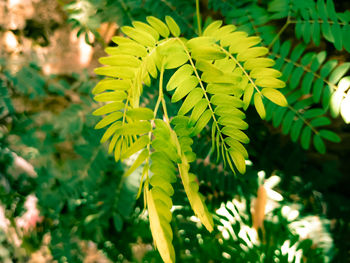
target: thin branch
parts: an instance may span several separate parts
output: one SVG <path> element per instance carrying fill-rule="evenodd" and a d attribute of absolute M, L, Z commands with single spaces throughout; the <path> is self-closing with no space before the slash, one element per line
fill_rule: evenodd
<path fill-rule="evenodd" d="M 201 17 L 200 13 L 199 0 L 196 0 L 196 11 L 197 21 L 198 31 L 198 35 L 200 36 L 202 35 L 201 22 Z"/>

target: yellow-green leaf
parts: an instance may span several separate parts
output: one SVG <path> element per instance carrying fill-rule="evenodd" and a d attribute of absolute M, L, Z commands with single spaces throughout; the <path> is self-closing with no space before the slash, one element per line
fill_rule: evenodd
<path fill-rule="evenodd" d="M 101 93 L 95 96 L 94 99 L 96 101 L 102 102 L 115 101 L 121 101 L 125 99 L 126 99 L 127 96 L 125 92 L 121 91 L 112 91 L 114 92 L 109 92 Z"/>
<path fill-rule="evenodd" d="M 153 187 L 151 191 L 154 198 L 155 199 L 162 200 L 169 210 L 171 209 L 173 205 L 172 201 L 170 197 L 162 188 L 158 187 Z"/>
<path fill-rule="evenodd" d="M 125 54 L 132 55 L 138 57 L 145 57 L 147 54 L 147 49 L 142 45 L 135 42 L 131 42 L 133 43 L 121 44 L 117 47 L 109 47 L 105 49 L 105 52 L 110 55 L 114 55 Z"/>
<path fill-rule="evenodd" d="M 230 147 L 229 152 L 231 157 L 234 162 L 235 165 L 238 171 L 242 174 L 244 174 L 246 171 L 245 159 L 241 152 L 238 151 L 231 148 Z"/>
<path fill-rule="evenodd" d="M 197 122 L 191 134 L 192 135 L 194 136 L 200 133 L 203 129 L 208 123 L 211 118 L 212 115 L 211 110 L 208 109 L 203 113 Z"/>
<path fill-rule="evenodd" d="M 121 109 L 125 106 L 124 103 L 120 102 L 116 101 L 118 102 L 113 102 L 105 105 L 100 108 L 95 110 L 92 114 L 96 116 L 104 115 L 112 112 L 117 111 Z"/>
<path fill-rule="evenodd" d="M 213 220 L 211 214 L 209 213 L 207 208 L 197 188 L 191 187 L 191 182 L 192 184 L 193 180 L 194 179 L 190 180 L 190 176 L 192 178 L 196 176 L 192 176 L 188 173 L 189 165 L 187 159 L 184 154 L 183 156 L 182 154 L 182 163 L 178 165 L 179 171 L 183 184 L 185 191 L 195 215 L 197 216 L 208 231 L 211 232 L 213 231 Z"/>
<path fill-rule="evenodd" d="M 145 46 L 153 47 L 156 43 L 156 39 L 153 38 L 153 36 L 146 32 L 142 30 L 137 29 L 129 26 L 123 26 L 121 29 L 123 33 L 136 41 L 142 45 Z"/>
<path fill-rule="evenodd" d="M 146 19 L 149 24 L 162 36 L 165 38 L 167 38 L 169 35 L 169 30 L 165 23 L 160 20 L 157 18 L 152 16 L 148 16 Z"/>
<path fill-rule="evenodd" d="M 95 74 L 100 75 L 105 75 L 105 76 L 118 78 L 127 79 L 133 78 L 135 75 L 135 68 L 128 67 L 110 66 L 104 66 L 106 67 L 101 67 L 97 68 L 94 70 Z"/>
<path fill-rule="evenodd" d="M 191 54 L 193 58 L 197 59 L 201 59 L 212 60 L 222 59 L 226 57 L 226 53 L 225 53 L 218 48 L 213 46 L 197 46 L 191 50 Z"/>
<path fill-rule="evenodd" d="M 218 21 L 215 21 L 208 25 L 205 29 L 203 33 L 203 36 L 211 36 L 215 34 L 222 24 L 223 22 L 220 20 L 216 20 Z"/>
<path fill-rule="evenodd" d="M 240 130 L 239 129 L 228 126 L 225 127 L 221 129 L 222 133 L 234 139 L 246 144 L 247 142 L 248 144 L 250 140 L 246 134 Z"/>
<path fill-rule="evenodd" d="M 111 56 L 99 58 L 99 62 L 104 65 L 114 66 L 118 66 L 125 67 L 123 66 L 130 67 L 136 67 L 140 66 L 141 62 L 139 59 L 134 56 L 130 55 L 113 55 Z"/>
<path fill-rule="evenodd" d="M 92 95 L 93 93 L 94 95 L 102 92 L 106 90 L 126 90 L 130 88 L 131 86 L 131 81 L 129 80 L 119 80 L 107 78 L 107 79 L 102 80 L 96 85 L 92 91 Z"/>
<path fill-rule="evenodd" d="M 170 196 L 171 196 L 174 194 L 174 190 L 171 184 L 167 181 L 165 177 L 160 176 L 162 175 L 155 174 L 157 175 L 153 175 L 150 180 L 150 184 L 155 187 L 158 187 L 165 191 L 166 194 Z"/>
<path fill-rule="evenodd" d="M 201 88 L 195 88 L 189 93 L 181 107 L 178 112 L 179 115 L 184 115 L 189 111 L 201 100 L 203 96 L 203 92 Z"/>
<path fill-rule="evenodd" d="M 177 37 L 179 36 L 181 32 L 180 33 L 180 29 L 179 27 L 172 17 L 168 16 L 166 16 L 165 19 L 168 26 L 173 36 Z"/>
<path fill-rule="evenodd" d="M 251 58 L 253 59 L 248 59 L 244 64 L 244 68 L 247 70 L 251 70 L 255 68 L 261 68 L 272 67 L 275 63 L 275 61 L 271 59 L 267 58 Z"/>
<path fill-rule="evenodd" d="M 152 128 L 150 122 L 148 121 L 137 121 L 139 122 L 129 123 L 124 125 L 117 131 L 122 135 L 139 135 L 144 134 L 150 132 Z"/>
<path fill-rule="evenodd" d="M 195 88 L 198 83 L 198 79 L 194 76 L 189 76 L 191 77 L 186 78 L 179 84 L 174 93 L 172 97 L 171 102 L 173 103 L 178 101 L 184 97 Z"/>
<path fill-rule="evenodd" d="M 150 142 L 149 136 L 148 135 L 144 135 L 144 136 L 139 137 L 130 147 L 121 154 L 121 159 L 124 159 L 129 157 L 147 146 Z"/>
<path fill-rule="evenodd" d="M 215 43 L 215 38 L 213 37 L 199 36 L 201 37 L 196 37 L 191 39 L 186 42 L 186 46 L 190 49 L 194 49 L 198 47 L 209 47 Z"/>
<path fill-rule="evenodd" d="M 175 72 L 169 80 L 168 85 L 167 83 L 166 89 L 169 91 L 175 89 L 184 79 L 189 77 L 193 72 L 193 69 L 191 65 L 187 64 L 185 64 Z"/>
<path fill-rule="evenodd" d="M 256 79 L 259 78 L 267 77 L 278 78 L 282 76 L 282 73 L 279 71 L 275 69 L 271 68 L 254 68 L 250 73 L 250 75 L 251 77 Z"/>
<path fill-rule="evenodd" d="M 145 23 L 137 21 L 133 21 L 132 24 L 136 29 L 144 31 L 151 35 L 157 42 L 159 38 L 159 33 L 152 27 Z"/>
<path fill-rule="evenodd" d="M 127 111 L 126 114 L 127 116 L 134 120 L 149 120 L 153 119 L 153 116 L 154 114 L 152 110 L 148 108 L 135 108 Z"/>
<path fill-rule="evenodd" d="M 244 130 L 248 128 L 248 124 L 240 118 L 232 116 L 221 116 L 218 120 L 219 123 L 224 126 L 233 126 L 236 128 L 241 129 L 239 130 Z"/>
<path fill-rule="evenodd" d="M 243 101 L 244 104 L 243 109 L 246 110 L 249 106 L 254 90 L 254 86 L 252 84 L 248 84 L 246 87 L 245 92 L 244 90 Z"/>
<path fill-rule="evenodd" d="M 175 253 L 174 248 L 171 242 L 172 241 L 171 236 L 167 233 L 169 230 L 166 230 L 165 225 L 166 224 L 157 210 L 154 195 L 153 197 L 153 192 L 149 191 L 147 186 L 145 190 L 147 202 L 147 206 L 149 214 L 149 218 L 152 236 L 158 250 L 162 258 L 165 263 L 175 263 Z M 169 225 L 168 228 L 170 227 L 170 223 L 166 223 Z M 171 227 L 170 229 L 171 232 Z"/>
<path fill-rule="evenodd" d="M 282 107 L 286 107 L 288 104 L 287 100 L 286 99 L 283 94 L 279 91 L 275 89 L 271 88 L 265 88 L 263 89 L 262 89 L 261 93 L 270 100 L 276 104 L 282 106 Z"/>
<path fill-rule="evenodd" d="M 105 117 L 100 121 L 96 124 L 95 129 L 100 129 L 120 119 L 123 115 L 123 113 L 119 111 L 110 114 Z"/>
<path fill-rule="evenodd" d="M 243 107 L 243 101 L 236 97 L 224 94 L 217 94 L 213 96 L 212 97 L 210 101 L 210 102 L 215 105 L 228 105 L 228 104 L 232 106 L 233 107 Z"/>
<path fill-rule="evenodd" d="M 226 35 L 221 38 L 220 44 L 225 47 L 231 45 L 235 42 L 237 41 L 241 41 L 241 40 L 246 38 L 248 34 L 246 32 L 242 31 L 238 31 Z"/>
<path fill-rule="evenodd" d="M 263 77 L 261 78 L 256 79 L 255 83 L 259 86 L 265 88 L 284 88 L 286 83 L 276 78 L 270 77 Z"/>
<path fill-rule="evenodd" d="M 220 76 L 224 74 L 220 69 L 213 64 L 205 60 L 197 60 L 196 63 L 196 68 L 203 72 L 208 72 L 215 75 Z"/>
<path fill-rule="evenodd" d="M 170 69 L 177 68 L 181 66 L 189 60 L 188 55 L 184 52 L 176 52 L 169 54 L 166 58 L 164 64 L 164 68 L 166 69 Z"/>
<path fill-rule="evenodd" d="M 244 158 L 248 158 L 248 153 L 247 151 L 241 143 L 234 139 L 230 137 L 226 137 L 224 140 L 229 146 L 235 150 L 239 151 L 244 157 Z"/>
<path fill-rule="evenodd" d="M 100 141 L 102 143 L 103 143 L 108 140 L 111 136 L 115 134 L 115 133 L 120 127 L 122 123 L 119 121 L 115 122 L 105 131 L 105 132 Z"/>
<path fill-rule="evenodd" d="M 137 169 L 146 159 L 149 155 L 149 153 L 148 149 L 144 149 L 139 155 L 132 165 L 124 174 L 125 177 L 129 176 L 129 175 Z"/>
<path fill-rule="evenodd" d="M 263 56 L 267 54 L 268 53 L 268 49 L 264 47 L 253 47 L 246 50 L 245 50 L 239 53 L 237 57 L 238 61 L 246 61 L 246 60 L 254 58 Z"/>
<path fill-rule="evenodd" d="M 258 113 L 261 118 L 261 119 L 265 119 L 266 115 L 266 113 L 264 105 L 261 97 L 259 93 L 255 93 L 254 96 L 254 104 L 256 109 Z"/>

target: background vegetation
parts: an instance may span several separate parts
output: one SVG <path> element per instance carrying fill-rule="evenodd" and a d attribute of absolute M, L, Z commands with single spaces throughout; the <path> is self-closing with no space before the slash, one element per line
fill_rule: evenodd
<path fill-rule="evenodd" d="M 164 19 L 165 15 L 173 16 L 187 38 L 197 35 L 196 1 L 179 0 L 155 1 L 142 0 L 20 1 L 8 0 L 0 3 L 0 35 L 2 42 L 0 53 L 0 262 L 158 262 L 162 260 L 153 247 L 147 216 L 143 210 L 143 200 L 135 200 L 140 180 L 140 170 L 126 178 L 122 177 L 124 170 L 133 162 L 116 163 L 113 157 L 107 154 L 106 146 L 99 143 L 103 131 L 92 129 L 99 119 L 90 113 L 99 106 L 92 100 L 91 91 L 98 80 L 91 70 L 98 65 L 96 59 L 104 54 L 102 49 L 110 43 L 111 37 L 121 33 L 119 29 L 135 20 L 145 21 L 146 16 L 151 15 Z M 291 107 L 285 109 L 266 104 L 267 118 L 263 122 L 251 106 L 247 111 L 248 135 L 251 141 L 247 148 L 250 156 L 246 175 L 235 175 L 221 164 L 209 158 L 210 134 L 201 136 L 194 146 L 198 158 L 193 168 L 200 182 L 200 189 L 215 220 L 216 229 L 210 234 L 198 223 L 189 206 L 179 181 L 175 186 L 172 228 L 174 232 L 174 244 L 178 262 L 345 262 L 350 258 L 349 229 L 350 208 L 348 187 L 350 170 L 347 161 L 350 155 L 349 110 L 349 65 L 350 7 L 346 1 L 226 1 L 211 0 L 199 2 L 204 26 L 216 18 L 237 25 L 240 30 L 261 36 L 265 45 L 271 48 L 270 56 L 277 60 L 275 67 L 283 72 L 287 86 L 284 91 Z M 157 87 L 147 89 L 144 103 L 155 104 Z"/>

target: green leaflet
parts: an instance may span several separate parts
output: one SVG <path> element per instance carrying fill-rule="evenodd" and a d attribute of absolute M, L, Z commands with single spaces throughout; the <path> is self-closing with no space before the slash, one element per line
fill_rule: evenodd
<path fill-rule="evenodd" d="M 227 116 L 223 116 L 218 119 L 218 123 L 225 126 L 233 126 L 238 128 L 242 130 L 244 130 L 248 128 L 248 124 L 241 119 L 242 118 Z"/>
<path fill-rule="evenodd" d="M 121 101 L 125 99 L 126 99 L 127 95 L 125 92 L 121 91 L 115 91 L 113 92 L 109 92 L 101 93 L 95 96 L 94 99 L 95 100 L 100 102 L 117 101 Z"/>
<path fill-rule="evenodd" d="M 165 210 L 166 205 L 159 207 L 155 201 L 155 200 L 159 200 L 159 192 L 153 191 L 154 187 L 150 192 L 147 187 L 146 189 L 147 207 L 149 214 L 150 225 L 153 238 L 155 242 L 157 248 L 162 258 L 165 263 L 175 263 L 175 252 L 171 242 L 172 242 L 172 234 L 170 226 L 170 223 L 166 221 L 162 215 L 168 211 L 170 212 L 169 208 Z"/>
<path fill-rule="evenodd" d="M 102 80 L 96 85 L 92 91 L 92 94 L 96 95 L 97 94 L 103 92 L 107 90 L 126 90 L 130 88 L 131 87 L 131 83 L 130 80 L 123 80 L 117 79 L 119 80 L 113 79 L 106 79 Z"/>
<path fill-rule="evenodd" d="M 263 95 L 276 104 L 281 106 L 284 107 L 288 105 L 286 98 L 284 97 L 282 93 L 277 90 L 276 90 L 272 88 L 265 88 L 261 90 L 262 95 Z"/>
<path fill-rule="evenodd" d="M 202 99 L 197 103 L 193 109 L 193 110 L 190 117 L 190 123 L 193 124 L 199 119 L 202 114 L 206 109 L 208 107 L 208 103 L 206 99 Z"/>
<path fill-rule="evenodd" d="M 261 119 L 265 119 L 266 115 L 266 113 L 264 105 L 262 101 L 262 99 L 260 95 L 261 94 L 255 93 L 254 96 L 254 104 L 256 109 L 258 113 L 261 118 Z"/>
<path fill-rule="evenodd" d="M 162 37 L 167 38 L 169 35 L 169 30 L 167 26 L 160 20 L 159 19 L 152 16 L 148 16 L 146 19 L 147 21 Z"/>
<path fill-rule="evenodd" d="M 150 120 L 152 119 L 154 114 L 152 110 L 147 108 L 134 108 L 136 109 L 131 109 L 126 112 L 126 115 L 134 120 Z"/>
<path fill-rule="evenodd" d="M 180 82 L 175 91 L 173 95 L 171 100 L 173 103 L 178 101 L 182 99 L 184 97 L 196 87 L 198 83 L 198 79 L 194 76 L 190 76 L 182 81 L 183 82 Z"/>
<path fill-rule="evenodd" d="M 156 41 L 156 40 L 152 35 L 147 32 L 146 32 L 143 30 L 139 30 L 139 29 L 128 26 L 123 26 L 121 29 L 123 33 L 133 39 L 139 43 L 144 46 L 149 46 L 153 47 L 155 45 Z"/>
<path fill-rule="evenodd" d="M 98 75 L 102 75 L 111 77 L 120 78 L 124 79 L 133 78 L 135 74 L 135 69 L 130 67 L 114 66 L 108 66 L 104 67 L 97 68 L 93 71 Z"/>
<path fill-rule="evenodd" d="M 205 60 L 197 60 L 196 63 L 196 68 L 203 72 L 207 72 L 207 71 L 217 76 L 223 76 L 223 72 L 217 67 L 211 63 Z M 216 61 L 220 61 L 222 60 L 218 60 Z"/>
<path fill-rule="evenodd" d="M 193 73 L 193 69 L 191 65 L 187 64 L 185 64 L 176 71 L 169 80 L 167 85 L 166 88 L 169 91 L 175 89 L 183 80 L 183 79 L 188 77 Z"/>
<path fill-rule="evenodd" d="M 233 96 L 231 96 L 224 94 L 217 94 L 213 96 L 212 97 L 210 101 L 213 105 L 230 105 L 233 107 L 239 108 L 244 106 L 243 101 Z"/>
<path fill-rule="evenodd" d="M 254 47 L 252 48 L 247 49 L 249 50 L 242 51 L 240 54 L 239 52 L 237 57 L 238 61 L 246 61 L 246 60 L 254 58 L 263 56 L 267 54 L 268 53 L 268 49 L 264 47 Z"/>
<path fill-rule="evenodd" d="M 151 126 L 150 122 L 146 121 L 137 121 L 137 122 L 125 124 L 119 129 L 118 128 L 118 133 L 122 135 L 139 135 L 147 133 L 151 131 Z"/>
<path fill-rule="evenodd" d="M 140 66 L 141 62 L 141 61 L 134 56 L 130 55 L 113 55 L 111 56 L 99 58 L 99 62 L 104 65 L 126 67 L 136 67 Z"/>
<path fill-rule="evenodd" d="M 201 88 L 195 88 L 189 93 L 184 102 L 180 108 L 178 112 L 179 115 L 184 115 L 189 111 L 201 100 L 203 96 L 203 92 Z"/>
<path fill-rule="evenodd" d="M 330 141 L 335 142 L 335 143 L 340 142 L 340 137 L 335 133 L 331 131 L 325 130 L 320 130 L 319 133 L 320 136 Z"/>
<path fill-rule="evenodd" d="M 306 150 L 309 148 L 310 144 L 311 137 L 312 131 L 310 128 L 311 127 L 306 126 L 303 130 L 301 137 L 301 143 L 302 147 Z"/>
<path fill-rule="evenodd" d="M 216 20 L 218 21 L 215 21 L 208 25 L 203 32 L 203 36 L 210 36 L 214 34 L 216 30 L 218 30 L 222 24 L 222 21 L 220 20 Z"/>
<path fill-rule="evenodd" d="M 149 158 L 149 153 L 148 149 L 144 149 L 139 155 L 132 165 L 124 174 L 125 177 L 129 176 L 132 172 L 133 172 L 145 161 L 148 156 Z"/>
<path fill-rule="evenodd" d="M 157 175 L 153 175 L 150 180 L 150 184 L 155 187 L 161 187 L 167 195 L 172 196 L 174 194 L 174 190 L 170 183 L 164 177 Z"/>
<path fill-rule="evenodd" d="M 180 34 L 181 33 L 180 30 L 179 26 L 178 26 L 172 17 L 168 16 L 166 16 L 165 19 L 168 26 L 173 36 L 178 37 Z"/>
<path fill-rule="evenodd" d="M 250 73 L 250 75 L 251 77 L 256 79 L 258 78 L 269 77 L 274 78 L 278 78 L 282 76 L 281 72 L 275 69 L 271 68 L 254 68 Z"/>
<path fill-rule="evenodd" d="M 147 146 L 150 142 L 149 136 L 148 135 L 144 135 L 144 136 L 139 137 L 130 147 L 121 154 L 121 159 L 124 159 L 129 157 Z"/>
<path fill-rule="evenodd" d="M 195 214 L 210 233 L 213 231 L 213 220 L 211 215 L 208 211 L 203 199 L 198 191 L 198 186 L 195 182 L 195 176 L 188 173 L 189 165 L 186 158 L 183 154 L 180 160 L 182 160 L 181 164 L 178 164 L 179 170 L 180 175 L 185 189 L 186 195 L 187 195 L 192 208 Z"/>
<path fill-rule="evenodd" d="M 251 70 L 255 68 L 263 68 L 272 67 L 275 63 L 276 62 L 271 59 L 267 58 L 251 58 L 253 59 L 248 59 L 244 64 L 244 68 L 248 70 Z"/>
<path fill-rule="evenodd" d="M 117 101 L 118 102 L 113 102 L 105 105 L 98 109 L 93 112 L 92 114 L 96 116 L 103 115 L 116 111 L 120 110 L 120 109 L 124 108 L 124 103 Z"/>
<path fill-rule="evenodd" d="M 232 148 L 238 151 L 242 154 L 244 158 L 248 158 L 248 153 L 247 151 L 242 144 L 233 138 L 229 137 L 225 138 L 225 143 L 226 143 Z"/>
<path fill-rule="evenodd" d="M 245 159 L 243 155 L 240 151 L 234 150 L 232 149 L 234 148 L 230 148 L 229 153 L 231 157 L 234 162 L 235 166 L 236 166 L 238 171 L 242 174 L 244 174 L 246 170 Z"/>
<path fill-rule="evenodd" d="M 248 107 L 250 103 L 251 99 L 253 95 L 254 90 L 254 86 L 250 84 L 248 84 L 244 92 L 243 98 L 243 102 L 244 104 L 243 108 L 245 111 Z"/>
<path fill-rule="evenodd" d="M 199 36 L 201 37 L 197 37 L 193 38 L 186 42 L 186 46 L 190 49 L 195 49 L 196 47 L 203 46 L 210 46 L 215 43 L 215 38 L 206 36 Z"/>
<path fill-rule="evenodd" d="M 105 49 L 105 52 L 110 55 L 120 55 L 118 54 L 132 55 L 138 57 L 145 57 L 147 54 L 147 49 L 142 45 L 133 41 L 129 42 L 131 43 L 121 44 L 117 47 L 109 47 Z"/>
<path fill-rule="evenodd" d="M 133 21 L 132 23 L 133 27 L 134 27 L 140 31 L 145 31 L 143 32 L 147 33 L 152 36 L 154 40 L 158 41 L 159 37 L 159 33 L 153 28 L 147 24 L 142 22 L 137 21 Z"/>
<path fill-rule="evenodd" d="M 275 88 L 273 89 L 279 88 L 283 88 L 285 87 L 285 83 L 282 81 L 278 79 L 271 77 L 264 77 L 256 79 L 256 85 L 257 85 L 264 88 Z"/>
<path fill-rule="evenodd" d="M 100 141 L 102 143 L 103 143 L 109 139 L 120 127 L 121 126 L 121 122 L 119 120 L 118 122 L 114 122 L 105 132 Z"/>
<path fill-rule="evenodd" d="M 232 127 L 227 126 L 222 129 L 222 133 L 243 143 L 249 143 L 250 140 L 249 139 L 245 133 L 236 128 L 232 128 Z"/>
<path fill-rule="evenodd" d="M 191 56 L 196 59 L 201 59 L 212 60 L 221 59 L 226 57 L 226 54 L 219 49 L 213 46 L 197 46 L 191 49 Z"/>
<path fill-rule="evenodd" d="M 122 112 L 115 112 L 108 115 L 101 120 L 96 124 L 95 129 L 99 129 L 103 128 L 108 125 L 122 118 L 123 114 Z"/>
<path fill-rule="evenodd" d="M 201 116 L 197 122 L 191 134 L 193 136 L 194 136 L 200 133 L 203 129 L 208 123 L 211 118 L 212 115 L 211 110 L 206 110 Z"/>

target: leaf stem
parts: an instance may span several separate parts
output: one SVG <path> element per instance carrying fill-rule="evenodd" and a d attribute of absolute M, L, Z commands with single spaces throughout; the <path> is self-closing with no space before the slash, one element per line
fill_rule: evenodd
<path fill-rule="evenodd" d="M 309 126 L 314 133 L 316 134 L 320 133 L 304 118 L 303 117 L 300 113 L 291 106 L 288 103 L 288 108 L 295 113 L 298 117 L 300 119 L 308 126 Z"/>
<path fill-rule="evenodd" d="M 202 35 L 201 22 L 200 8 L 199 4 L 199 0 L 196 0 L 196 13 L 197 21 L 198 31 L 198 35 L 200 36 Z"/>
<path fill-rule="evenodd" d="M 272 49 L 271 48 L 276 41 L 280 38 L 280 36 L 286 29 L 291 22 L 289 19 L 289 17 L 286 22 L 283 27 L 282 27 L 274 38 L 268 46 L 268 49 Z"/>

